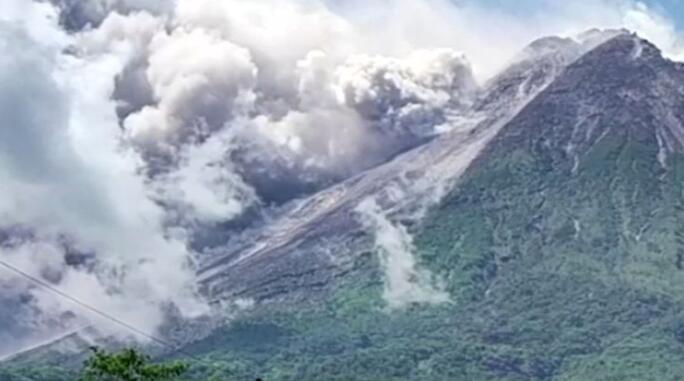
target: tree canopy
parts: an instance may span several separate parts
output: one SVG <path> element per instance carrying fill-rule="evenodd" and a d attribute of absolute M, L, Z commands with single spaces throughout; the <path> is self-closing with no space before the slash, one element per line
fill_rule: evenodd
<path fill-rule="evenodd" d="M 159 364 L 153 364 L 149 357 L 136 350 L 131 348 L 123 350 L 119 352 L 109 352 L 96 348 L 91 348 L 93 352 L 90 358 L 85 362 L 80 381 L 166 381 L 177 380 L 187 369 L 187 365 L 179 362 L 174 362 Z"/>

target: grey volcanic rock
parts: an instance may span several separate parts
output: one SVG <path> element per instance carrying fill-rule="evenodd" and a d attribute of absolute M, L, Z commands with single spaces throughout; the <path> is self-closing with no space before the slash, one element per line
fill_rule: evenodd
<path fill-rule="evenodd" d="M 684 66 L 664 59 L 658 49 L 650 43 L 630 34 L 622 33 L 601 44 L 569 66 L 545 92 L 531 103 L 528 111 L 519 115 L 514 125 L 525 127 L 516 128 L 512 126 L 504 130 L 496 139 L 502 145 L 513 147 L 518 146 L 526 140 L 533 139 L 544 148 L 563 155 L 549 159 L 569 163 L 571 170 L 576 171 L 580 159 L 598 142 L 610 135 L 621 136 L 643 142 L 659 150 L 654 154 L 664 168 L 667 164 L 667 155 L 676 152 L 682 152 L 684 133 Z"/>

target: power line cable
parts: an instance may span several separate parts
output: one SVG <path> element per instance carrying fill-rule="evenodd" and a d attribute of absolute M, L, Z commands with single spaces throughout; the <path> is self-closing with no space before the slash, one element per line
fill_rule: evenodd
<path fill-rule="evenodd" d="M 48 283 L 23 271 L 20 269 L 0 259 L 0 265 L 13 272 L 50 291 L 55 294 L 68 300 L 100 316 L 125 328 L 135 333 L 151 340 L 158 344 L 183 354 L 194 359 L 196 357 L 181 350 L 176 346 L 166 341 L 144 331 L 111 315 L 76 298 L 62 291 Z"/>

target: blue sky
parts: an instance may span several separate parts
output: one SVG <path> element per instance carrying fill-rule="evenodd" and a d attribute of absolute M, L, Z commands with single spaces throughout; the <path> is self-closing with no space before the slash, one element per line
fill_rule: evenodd
<path fill-rule="evenodd" d="M 453 0 L 456 2 L 466 1 L 490 6 L 504 10 L 511 13 L 523 15 L 532 12 L 539 12 L 553 8 L 557 0 Z M 652 9 L 665 16 L 669 19 L 673 21 L 679 30 L 684 30 L 684 0 L 640 0 Z M 616 6 L 620 1 L 616 0 Z M 585 1 L 592 2 L 590 0 Z"/>
<path fill-rule="evenodd" d="M 684 29 L 684 1 L 680 0 L 653 0 L 646 3 L 659 7 L 660 7 L 664 14 L 669 18 L 674 21 L 678 28 L 680 30 Z"/>
<path fill-rule="evenodd" d="M 626 28 L 658 46 L 668 58 L 684 61 L 684 0 L 574 0 L 570 1 L 554 0 L 322 0 L 331 5 L 332 9 L 367 29 L 366 25 L 379 26 L 370 33 L 387 37 L 382 46 L 400 47 L 389 54 L 402 54 L 402 44 L 411 48 L 448 47 L 464 53 L 472 63 L 478 76 L 485 78 L 498 70 L 500 64 L 516 54 L 520 49 L 537 38 L 552 35 L 572 36 L 592 28 Z M 381 52 L 388 54 L 389 48 Z"/>
<path fill-rule="evenodd" d="M 561 0 L 446 0 L 458 4 L 467 3 L 522 17 L 537 14 L 544 14 L 553 13 L 554 9 L 558 10 L 558 5 Z M 640 2 L 645 4 L 652 10 L 672 21 L 679 31 L 684 31 L 684 0 L 602 0 L 603 3 L 610 2 L 614 2 L 616 7 L 627 2 Z M 368 5 L 369 0 L 323 0 L 330 4 L 335 8 L 342 6 L 340 9 L 346 8 L 350 5 L 358 6 L 357 8 L 362 8 Z M 570 3 L 587 5 L 597 2 L 599 0 L 574 0 Z M 390 4 L 396 0 L 377 0 L 381 3 L 386 2 Z"/>

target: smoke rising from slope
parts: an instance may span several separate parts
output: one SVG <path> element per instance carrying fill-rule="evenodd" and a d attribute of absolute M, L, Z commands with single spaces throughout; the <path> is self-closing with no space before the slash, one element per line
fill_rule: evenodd
<path fill-rule="evenodd" d="M 524 19 L 468 2 L 458 5 L 439 0 L 369 1 L 357 6 L 339 2 L 260 0 L 53 0 L 49 2 L 5 0 L 0 18 L 0 197 L 0 256 L 12 263 L 47 280 L 71 294 L 145 330 L 154 330 L 163 320 L 162 310 L 172 303 L 188 316 L 207 310 L 194 291 L 193 253 L 187 243 L 197 225 L 221 223 L 241 215 L 246 210 L 282 203 L 362 171 L 447 129 L 450 117 L 459 115 L 477 95 L 478 87 L 531 39 L 548 34 L 573 34 L 593 26 L 631 27 L 676 57 L 679 38 L 669 22 L 640 3 L 599 1 L 560 5 Z M 0 274 L 0 300 L 13 305 L 17 314 L 0 315 L 0 355 L 54 330 L 66 329 L 92 316 L 5 273 Z"/>
<path fill-rule="evenodd" d="M 448 302 L 450 297 L 435 280 L 434 276 L 427 270 L 418 267 L 413 253 L 414 249 L 412 238 L 405 227 L 398 223 L 393 223 L 373 199 L 366 199 L 360 203 L 355 210 L 358 214 L 365 228 L 374 233 L 375 245 L 378 250 L 380 264 L 384 272 L 384 288 L 383 297 L 391 309 L 404 307 L 413 303 L 421 303 L 436 304 Z"/>

